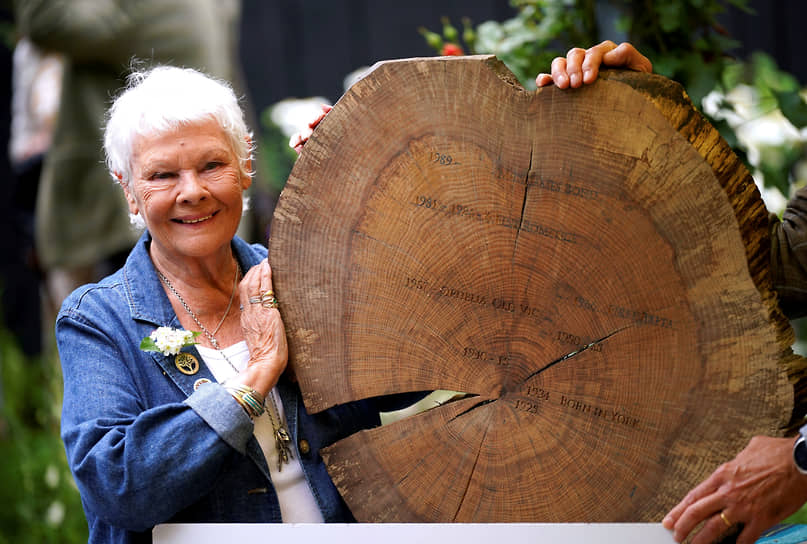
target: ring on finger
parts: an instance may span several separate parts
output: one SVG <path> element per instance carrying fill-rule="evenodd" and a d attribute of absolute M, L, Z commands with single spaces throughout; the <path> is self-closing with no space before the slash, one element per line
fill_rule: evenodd
<path fill-rule="evenodd" d="M 262 297 L 255 295 L 249 297 L 248 302 L 254 304 L 263 302 L 262 301 Z"/>
<path fill-rule="evenodd" d="M 723 521 L 727 528 L 731 528 L 734 524 L 729 520 L 724 511 L 721 511 L 719 515 L 722 521 Z"/>
<path fill-rule="evenodd" d="M 279 302 L 274 296 L 261 300 L 264 309 L 265 308 L 273 309 L 279 307 Z"/>
<path fill-rule="evenodd" d="M 262 301 L 274 298 L 274 294 L 273 290 L 269 289 L 262 293 L 260 297 Z"/>

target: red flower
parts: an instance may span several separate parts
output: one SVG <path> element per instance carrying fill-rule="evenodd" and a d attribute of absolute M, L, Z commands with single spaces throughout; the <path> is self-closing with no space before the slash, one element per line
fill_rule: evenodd
<path fill-rule="evenodd" d="M 464 55 L 464 51 L 459 45 L 452 43 L 445 43 L 442 49 L 442 56 L 460 56 Z"/>

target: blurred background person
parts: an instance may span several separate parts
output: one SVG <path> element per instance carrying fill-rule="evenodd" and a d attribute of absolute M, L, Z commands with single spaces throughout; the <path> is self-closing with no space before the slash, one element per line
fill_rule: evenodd
<path fill-rule="evenodd" d="M 63 300 L 77 286 L 99 279 L 119 267 L 139 235 L 129 224 L 123 195 L 110 180 L 104 166 L 101 135 L 105 112 L 117 90 L 123 87 L 125 74 L 136 57 L 146 64 L 168 63 L 178 66 L 197 68 L 242 88 L 237 57 L 241 4 L 238 0 L 15 0 L 15 14 L 18 31 L 44 50 L 61 53 L 65 60 L 59 112 L 51 147 L 44 162 L 37 198 L 34 227 L 37 256 L 44 273 L 47 295 L 46 323 L 50 323 Z"/>
<path fill-rule="evenodd" d="M 43 160 L 51 143 L 59 102 L 64 59 L 59 54 L 42 50 L 23 35 L 15 45 L 12 62 L 12 89 L 9 158 L 12 171 L 10 194 L 10 217 L 6 219 L 10 224 L 11 232 L 6 241 L 10 247 L 6 252 L 8 259 L 3 268 L 2 279 L 3 283 L 2 302 L 4 321 L 17 338 L 24 353 L 29 356 L 38 356 L 41 351 L 41 313 L 39 268 L 34 247 L 34 212 Z"/>

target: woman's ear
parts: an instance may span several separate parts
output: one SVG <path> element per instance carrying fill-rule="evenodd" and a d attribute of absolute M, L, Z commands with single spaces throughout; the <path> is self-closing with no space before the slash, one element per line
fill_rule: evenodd
<path fill-rule="evenodd" d="M 138 214 L 139 210 L 137 203 L 129 188 L 128 184 L 124 181 L 121 173 L 116 171 L 117 172 L 113 172 L 114 177 L 117 179 L 123 191 L 131 214 L 136 215 Z"/>

